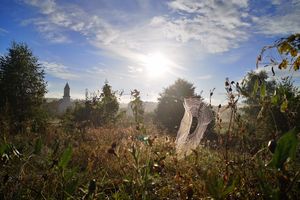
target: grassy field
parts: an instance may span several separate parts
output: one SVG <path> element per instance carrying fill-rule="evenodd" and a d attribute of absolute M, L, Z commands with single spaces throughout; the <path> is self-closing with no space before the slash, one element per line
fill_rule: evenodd
<path fill-rule="evenodd" d="M 224 145 L 220 143 L 212 147 L 202 145 L 189 156 L 184 159 L 179 160 L 176 155 L 174 138 L 152 126 L 148 126 L 144 134 L 129 126 L 125 128 L 113 126 L 104 128 L 89 129 L 84 133 L 76 132 L 67 134 L 59 127 L 48 127 L 46 134 L 34 134 L 10 136 L 6 135 L 1 141 L 1 174 L 0 199 L 213 199 L 274 199 L 284 197 L 295 199 L 299 196 L 299 159 L 285 164 L 284 172 L 267 166 L 273 156 L 266 147 L 253 154 L 239 150 L 239 146 L 231 147 L 226 150 Z M 286 197 L 281 193 L 284 186 Z M 224 152 L 227 151 L 227 159 Z"/>

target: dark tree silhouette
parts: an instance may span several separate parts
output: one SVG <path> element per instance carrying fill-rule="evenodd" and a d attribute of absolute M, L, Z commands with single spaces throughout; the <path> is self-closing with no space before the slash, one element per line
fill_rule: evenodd
<path fill-rule="evenodd" d="M 159 98 L 158 99 L 159 103 L 157 108 L 155 112 L 155 119 L 157 123 L 160 127 L 168 129 L 169 132 L 175 133 L 178 129 L 182 118 L 184 113 L 183 100 L 187 97 L 191 97 L 196 96 L 195 89 L 195 88 L 192 83 L 190 83 L 185 80 L 181 79 L 177 79 L 174 84 L 173 84 L 168 87 L 161 93 Z"/>
<path fill-rule="evenodd" d="M 8 50 L 8 54 L 0 57 L 0 63 L 0 111 L 2 115 L 8 116 L 10 123 L 10 128 L 13 128 L 17 132 L 24 132 L 25 128 L 40 120 L 39 116 L 44 95 L 46 92 L 46 84 L 44 80 L 44 71 L 38 62 L 38 60 L 26 44 L 13 42 L 12 46 Z"/>

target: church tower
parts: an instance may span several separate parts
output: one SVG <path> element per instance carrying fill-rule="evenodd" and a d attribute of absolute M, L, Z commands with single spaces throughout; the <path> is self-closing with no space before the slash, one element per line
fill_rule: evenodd
<path fill-rule="evenodd" d="M 70 101 L 70 88 L 68 83 L 67 82 L 64 88 L 64 94 L 63 99 L 69 99 Z"/>
<path fill-rule="evenodd" d="M 72 107 L 72 104 L 70 96 L 70 88 L 68 83 L 67 82 L 64 88 L 64 93 L 63 98 L 59 101 L 60 103 L 58 107 L 58 109 L 60 113 L 64 113 L 67 109 L 68 108 Z"/>

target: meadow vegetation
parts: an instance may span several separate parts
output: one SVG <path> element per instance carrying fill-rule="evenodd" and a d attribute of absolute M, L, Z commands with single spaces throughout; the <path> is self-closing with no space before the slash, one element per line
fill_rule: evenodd
<path fill-rule="evenodd" d="M 0 199 L 297 199 L 300 195 L 300 152 L 299 148 L 300 104 L 300 91 L 298 86 L 293 85 L 292 72 L 299 70 L 300 62 L 299 52 L 300 48 L 300 34 L 295 34 L 277 41 L 263 50 L 259 56 L 257 65 L 268 57 L 263 56 L 274 47 L 282 56 L 280 61 L 271 60 L 269 67 L 275 76 L 275 66 L 287 74 L 272 81 L 265 72 L 249 72 L 241 83 L 226 78 L 224 83 L 228 101 L 226 105 L 211 106 L 216 119 L 209 127 L 201 144 L 192 154 L 182 159 L 176 158 L 175 135 L 184 111 L 182 105 L 183 97 L 200 96 L 194 92 L 195 86 L 187 81 L 179 79 L 161 93 L 157 109 L 152 116 L 146 118 L 139 90 L 131 91 L 132 99 L 130 106 L 133 114 L 132 118 L 119 111 L 117 92 L 106 82 L 99 93 L 88 94 L 84 101 L 79 102 L 62 116 L 47 112 L 52 105 L 40 100 L 45 92 L 43 73 L 27 46 L 23 44 L 13 44 L 7 56 L 2 56 L 0 62 L 0 83 L 1 87 L 0 126 Z M 13 93 L 8 82 L 19 84 L 24 80 L 32 80 L 36 82 L 27 81 L 27 89 L 22 89 L 20 96 L 25 99 L 28 106 L 11 101 Z M 225 109 L 229 113 L 226 120 L 221 116 Z M 20 108 L 30 110 L 22 113 Z M 23 56 L 16 56 L 14 52 L 19 53 Z M 211 89 L 210 98 L 214 95 Z M 26 116 L 18 115 L 25 112 Z"/>

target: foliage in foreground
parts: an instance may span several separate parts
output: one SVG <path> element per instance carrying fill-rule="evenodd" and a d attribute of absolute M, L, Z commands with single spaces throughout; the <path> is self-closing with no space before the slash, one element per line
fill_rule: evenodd
<path fill-rule="evenodd" d="M 34 198 L 43 199 L 168 199 L 198 199 L 211 197 L 215 199 L 233 199 L 240 198 L 269 199 L 296 198 L 299 194 L 299 172 L 300 162 L 296 155 L 298 140 L 295 129 L 281 137 L 277 144 L 276 150 L 273 155 L 267 148 L 267 144 L 258 152 L 254 156 L 246 152 L 241 153 L 233 148 L 229 148 L 228 163 L 224 162 L 225 145 L 220 145 L 214 149 L 200 147 L 191 155 L 185 159 L 179 161 L 175 154 L 174 143 L 173 139 L 148 126 L 148 136 L 142 135 L 134 128 L 102 128 L 91 130 L 84 134 L 66 134 L 59 128 L 54 128 L 42 136 L 17 137 L 13 138 L 9 137 L 1 140 L 1 166 L 0 174 L 1 178 L 0 195 L 1 199 L 30 199 Z"/>

